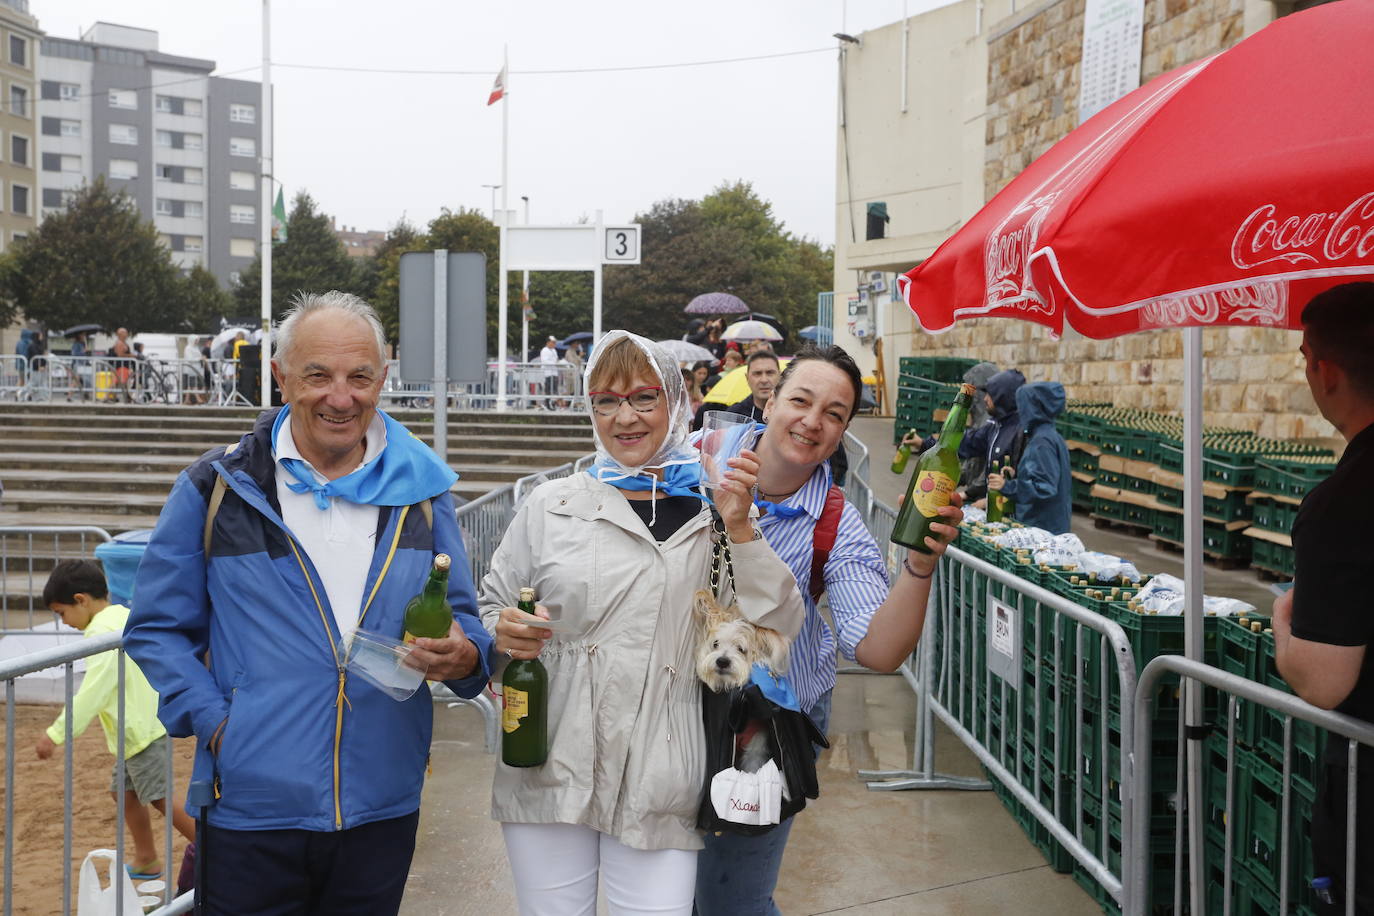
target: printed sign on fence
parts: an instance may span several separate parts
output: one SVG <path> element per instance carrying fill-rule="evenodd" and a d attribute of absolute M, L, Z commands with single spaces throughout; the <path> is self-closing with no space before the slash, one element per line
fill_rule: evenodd
<path fill-rule="evenodd" d="M 990 671 L 1000 677 L 1014 690 L 1019 690 L 1021 670 L 1019 654 L 1020 638 L 1018 609 L 996 599 L 989 593 L 987 601 L 987 664 Z"/>

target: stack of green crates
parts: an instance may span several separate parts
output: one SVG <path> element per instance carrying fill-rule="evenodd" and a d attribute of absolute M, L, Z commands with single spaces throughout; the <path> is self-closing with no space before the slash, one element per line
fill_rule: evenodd
<path fill-rule="evenodd" d="M 925 437 L 938 432 L 939 425 L 934 420 L 935 410 L 950 407 L 957 389 L 957 382 L 975 361 L 961 358 L 945 357 L 902 357 L 899 362 L 900 372 L 898 382 L 893 439 L 894 445 L 898 444 L 907 432 L 914 431 Z"/>
<path fill-rule="evenodd" d="M 1256 461 L 1255 487 L 1253 493 L 1253 527 L 1249 531 L 1252 543 L 1253 565 L 1281 578 L 1291 578 L 1295 571 L 1294 553 L 1289 538 L 1300 501 L 1308 491 L 1335 470 L 1334 459 L 1329 452 L 1315 451 L 1309 454 L 1264 457 Z"/>

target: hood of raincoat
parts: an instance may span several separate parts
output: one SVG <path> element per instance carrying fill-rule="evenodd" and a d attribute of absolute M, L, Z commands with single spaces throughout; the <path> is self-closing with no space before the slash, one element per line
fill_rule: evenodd
<path fill-rule="evenodd" d="M 1015 398 L 1023 428 L 1029 430 L 1042 423 L 1049 422 L 1063 412 L 1066 402 L 1065 390 L 1060 382 L 1037 382 L 1024 385 L 1016 391 Z"/>
<path fill-rule="evenodd" d="M 977 364 L 967 370 L 963 376 L 964 383 L 975 385 L 977 392 L 970 407 L 970 427 L 976 428 L 986 422 L 988 414 L 984 401 L 981 395 L 985 391 L 989 380 L 998 373 L 997 366 L 991 362 L 985 361 Z"/>
<path fill-rule="evenodd" d="M 699 459 L 698 453 L 686 444 L 692 413 L 689 397 L 677 362 L 668 352 L 649 339 L 619 329 L 605 334 L 592 351 L 584 370 L 584 390 L 590 391 L 590 381 L 601 358 L 611 344 L 622 338 L 629 338 L 645 355 L 658 383 L 662 387 L 669 410 L 669 422 L 667 434 L 654 455 L 642 465 L 635 467 L 622 466 L 610 453 L 597 430 L 588 398 L 586 408 L 593 421 L 593 433 L 597 457 L 593 468 L 599 480 L 614 476 L 633 477 L 643 475 L 645 468 L 666 467 L 672 465 L 696 463 Z"/>
<path fill-rule="evenodd" d="M 994 417 L 1004 418 L 1018 411 L 1017 391 L 1025 384 L 1025 376 L 1017 369 L 1008 369 L 997 373 L 988 380 L 986 387 L 987 394 L 991 397 L 994 405 L 992 413 Z"/>

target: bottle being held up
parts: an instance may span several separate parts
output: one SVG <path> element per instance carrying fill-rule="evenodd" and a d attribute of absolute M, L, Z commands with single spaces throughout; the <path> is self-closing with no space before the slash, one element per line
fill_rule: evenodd
<path fill-rule="evenodd" d="M 548 707 L 548 675 L 543 663 L 536 659 L 513 659 L 507 665 L 501 678 L 503 703 L 502 726 L 502 762 L 511 767 L 532 767 L 542 765 L 548 757 L 547 715 Z M 518 608 L 531 615 L 535 614 L 535 593 L 533 588 L 520 588 Z"/>
<path fill-rule="evenodd" d="M 1005 517 L 1011 517 L 1014 513 L 1014 505 L 1011 500 L 1003 496 L 1000 490 L 989 490 L 987 504 L 987 522 L 994 522 L 1000 521 Z M 1010 463 L 1004 464 L 1000 472 L 1004 479 L 1012 477 L 1013 471 Z"/>
<path fill-rule="evenodd" d="M 891 473 L 899 475 L 904 473 L 912 451 L 911 447 L 905 440 L 905 435 L 895 454 L 891 464 Z M 909 435 L 910 431 L 906 434 Z"/>
<path fill-rule="evenodd" d="M 926 537 L 932 534 L 930 525 L 939 522 L 938 510 L 949 504 L 959 482 L 960 464 L 957 452 L 963 436 L 975 388 L 970 384 L 963 384 L 956 396 L 936 443 L 921 455 L 907 488 L 905 500 L 894 524 L 891 536 L 892 542 L 928 555 L 932 551 L 925 543 Z"/>
<path fill-rule="evenodd" d="M 452 611 L 447 599 L 448 581 L 451 559 L 449 555 L 440 553 L 435 556 L 431 570 L 421 592 L 410 599 L 406 606 L 404 619 L 405 633 L 404 639 L 406 643 L 414 642 L 416 638 L 443 638 L 448 637 L 453 620 Z"/>

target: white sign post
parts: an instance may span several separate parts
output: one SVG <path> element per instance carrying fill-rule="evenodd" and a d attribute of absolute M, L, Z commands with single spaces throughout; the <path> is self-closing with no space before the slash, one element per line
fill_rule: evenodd
<path fill-rule="evenodd" d="M 597 211 L 594 223 L 550 226 L 506 225 L 505 262 L 500 272 L 500 285 L 504 295 L 509 271 L 570 270 L 589 270 L 593 272 L 593 347 L 602 334 L 602 269 L 604 265 L 636 265 L 641 263 L 641 226 L 637 224 L 608 226 L 603 224 L 601 211 Z M 498 369 L 498 403 L 503 403 L 506 389 L 507 365 L 500 359 Z M 504 340 L 505 325 L 499 331 Z"/>

